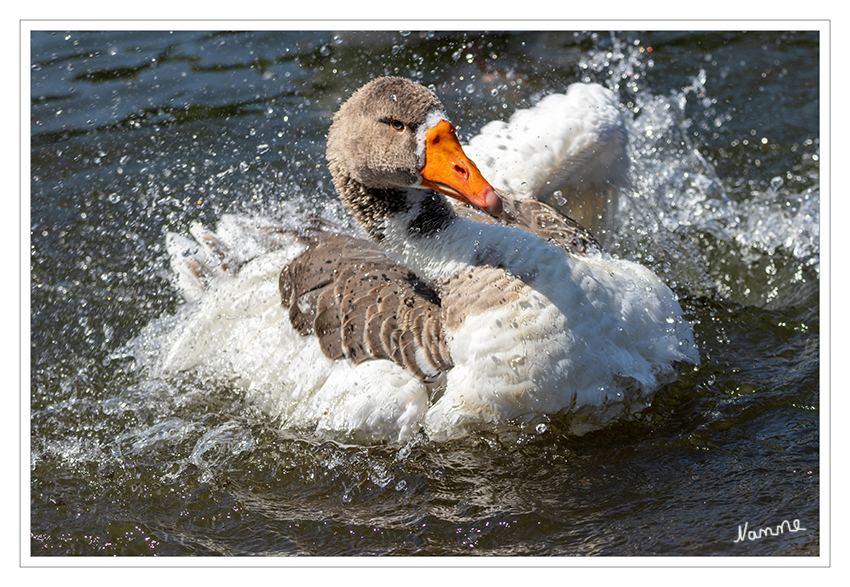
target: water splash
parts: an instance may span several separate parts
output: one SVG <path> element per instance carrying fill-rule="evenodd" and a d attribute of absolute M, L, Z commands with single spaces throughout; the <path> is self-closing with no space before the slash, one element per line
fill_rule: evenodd
<path fill-rule="evenodd" d="M 613 34 L 610 47 L 589 52 L 580 64 L 586 81 L 601 81 L 620 94 L 630 136 L 631 190 L 620 201 L 619 217 L 620 227 L 610 248 L 619 254 L 637 260 L 664 274 L 669 283 L 698 296 L 723 296 L 733 300 L 762 306 L 783 303 L 781 283 L 801 283 L 817 279 L 819 272 L 819 189 L 815 186 L 796 193 L 776 176 L 764 187 L 754 186 L 747 194 L 733 193 L 705 154 L 707 146 L 694 141 L 695 129 L 706 131 L 720 129 L 731 120 L 730 114 L 721 110 L 707 88 L 708 76 L 705 68 L 696 70 L 686 85 L 668 95 L 657 95 L 646 89 L 644 80 L 655 64 L 647 48 L 637 40 L 628 42 Z M 750 268 L 761 265 L 774 266 L 772 270 L 754 271 Z M 818 181 L 816 165 L 811 179 Z M 776 271 L 776 263 L 783 265 L 784 270 Z"/>

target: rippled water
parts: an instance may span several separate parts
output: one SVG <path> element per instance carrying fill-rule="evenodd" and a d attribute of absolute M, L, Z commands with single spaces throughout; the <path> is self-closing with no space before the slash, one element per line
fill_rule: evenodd
<path fill-rule="evenodd" d="M 751 33 L 682 32 L 620 33 L 32 32 L 31 179 L 30 554 L 41 555 L 767 555 L 820 555 L 819 232 L 820 220 L 819 33 L 766 31 Z M 340 213 L 324 163 L 324 138 L 331 114 L 351 91 L 376 74 L 399 74 L 436 87 L 462 137 L 576 81 L 597 81 L 618 92 L 630 131 L 633 188 L 621 207 L 609 250 L 650 266 L 674 288 L 694 325 L 703 363 L 660 391 L 654 403 L 638 420 L 579 438 L 566 435 L 557 420 L 533 429 L 511 424 L 447 444 L 420 440 L 404 447 L 348 445 L 280 427 L 237 384 L 191 372 L 168 378 L 152 375 L 138 349 L 151 351 L 186 309 L 170 278 L 163 235 L 185 231 L 196 219 L 213 227 L 223 213 L 281 215 L 311 206 L 333 215 Z M 803 530 L 736 542 L 741 526 L 756 529 L 798 519 Z"/>

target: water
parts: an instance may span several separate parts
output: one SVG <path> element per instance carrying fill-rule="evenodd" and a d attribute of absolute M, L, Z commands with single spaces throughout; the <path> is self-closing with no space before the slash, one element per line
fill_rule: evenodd
<path fill-rule="evenodd" d="M 30 555 L 514 555 L 811 556 L 820 554 L 819 331 L 820 224 L 819 45 L 818 32 L 501 33 L 247 32 L 32 33 L 30 500 Z M 348 445 L 280 427 L 237 383 L 195 372 L 160 378 L 127 349 L 156 351 L 157 341 L 178 324 L 185 306 L 171 281 L 163 238 L 167 231 L 185 233 L 193 220 L 214 226 L 222 214 L 289 216 L 310 207 L 332 217 L 340 214 L 322 155 L 329 118 L 342 99 L 372 75 L 399 74 L 436 87 L 464 139 L 493 118 L 503 118 L 574 81 L 597 81 L 618 92 L 631 134 L 633 188 L 621 207 L 609 251 L 648 265 L 675 289 L 694 328 L 703 363 L 663 389 L 640 419 L 580 438 L 567 436 L 557 420 L 531 427 L 510 424 L 449 443 L 414 442 L 405 447 Z M 756 529 L 798 519 L 805 530 L 736 543 L 740 526 Z"/>

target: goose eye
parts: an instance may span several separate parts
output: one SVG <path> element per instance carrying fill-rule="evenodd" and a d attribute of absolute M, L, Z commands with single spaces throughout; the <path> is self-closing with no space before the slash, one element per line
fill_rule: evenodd
<path fill-rule="evenodd" d="M 395 130 L 400 132 L 404 131 L 405 127 L 405 126 L 402 122 L 397 119 L 392 119 L 390 122 L 391 127 Z"/>

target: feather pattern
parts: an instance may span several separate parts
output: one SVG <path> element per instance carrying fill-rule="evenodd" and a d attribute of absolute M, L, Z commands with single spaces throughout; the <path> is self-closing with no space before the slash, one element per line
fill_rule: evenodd
<path fill-rule="evenodd" d="M 282 302 L 287 307 L 291 324 L 300 334 L 317 336 L 324 355 L 331 360 L 347 359 L 357 364 L 370 359 L 388 359 L 405 368 L 421 381 L 433 381 L 453 366 L 442 336 L 442 316 L 439 299 L 435 292 L 410 271 L 390 259 L 375 243 L 345 235 L 325 233 L 315 235 L 315 243 L 282 269 L 279 279 Z"/>

